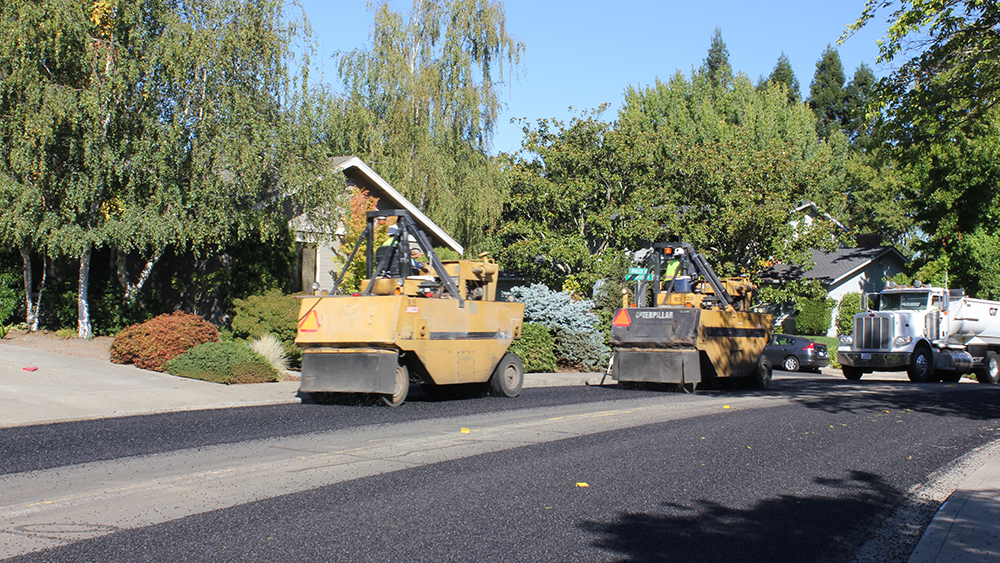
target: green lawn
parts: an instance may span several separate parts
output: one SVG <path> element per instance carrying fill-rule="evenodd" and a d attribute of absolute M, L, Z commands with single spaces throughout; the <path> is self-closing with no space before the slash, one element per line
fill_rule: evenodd
<path fill-rule="evenodd" d="M 830 367 L 837 369 L 841 367 L 837 360 L 837 348 L 839 345 L 839 337 L 815 336 L 801 335 L 804 337 L 827 346 L 830 363 Z"/>
<path fill-rule="evenodd" d="M 835 355 L 837 347 L 839 346 L 839 338 L 835 337 L 817 336 L 804 336 L 818 343 L 826 345 L 830 353 Z"/>

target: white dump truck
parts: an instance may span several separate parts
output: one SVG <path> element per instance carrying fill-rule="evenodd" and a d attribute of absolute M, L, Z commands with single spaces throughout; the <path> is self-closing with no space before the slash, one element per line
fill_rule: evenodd
<path fill-rule="evenodd" d="M 911 287 L 892 285 L 879 293 L 862 296 L 864 310 L 853 317 L 853 335 L 841 335 L 837 358 L 847 379 L 856 380 L 873 371 L 907 371 L 909 379 L 914 382 L 937 381 L 958 382 L 963 374 L 973 372 L 981 383 L 997 384 L 1000 373 L 1000 302 L 973 298 L 965 295 L 963 290 L 926 286 L 917 282 Z"/>

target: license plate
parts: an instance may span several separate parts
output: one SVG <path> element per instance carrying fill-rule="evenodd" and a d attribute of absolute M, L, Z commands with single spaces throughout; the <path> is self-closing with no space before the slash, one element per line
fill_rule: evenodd
<path fill-rule="evenodd" d="M 869 353 L 861 353 L 860 357 L 861 357 L 862 360 L 870 360 L 871 358 L 871 354 Z"/>

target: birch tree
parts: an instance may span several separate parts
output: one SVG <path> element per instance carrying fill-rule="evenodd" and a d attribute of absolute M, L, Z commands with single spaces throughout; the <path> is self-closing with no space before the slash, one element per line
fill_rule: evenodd
<path fill-rule="evenodd" d="M 66 1 L 5 3 L 2 8 L 5 25 L 0 33 L 0 105 L 4 154 L 0 166 L 0 235 L 20 247 L 27 265 L 34 250 L 43 248 L 51 257 L 66 256 L 78 261 L 78 333 L 84 339 L 91 335 L 88 297 L 90 258 L 94 248 L 105 245 L 116 249 L 125 300 L 133 300 L 167 245 L 204 252 L 252 235 L 266 238 L 281 230 L 288 182 L 305 179 L 323 185 L 313 167 L 302 164 L 304 136 L 293 139 L 290 112 L 302 110 L 282 104 L 306 103 L 292 92 L 289 77 L 289 43 L 301 29 L 283 18 L 281 1 L 203 0 L 173 1 L 100 0 L 91 4 Z M 125 257 L 141 256 L 145 264 L 133 282 Z M 30 274 L 26 268 L 26 293 L 31 299 Z"/>
<path fill-rule="evenodd" d="M 82 93 L 88 87 L 90 70 L 89 24 L 82 4 L 59 0 L 42 4 L 31 2 L 6 2 L 0 8 L 4 25 L 0 30 L 0 192 L 0 229 L 4 241 L 20 250 L 24 271 L 26 320 L 30 329 L 37 330 L 46 269 L 43 265 L 42 284 L 35 293 L 32 271 L 32 255 L 40 251 L 47 257 L 88 247 L 90 235 L 81 225 L 94 205 L 87 195 L 93 183 L 86 166 L 89 155 L 85 146 L 86 126 Z"/>

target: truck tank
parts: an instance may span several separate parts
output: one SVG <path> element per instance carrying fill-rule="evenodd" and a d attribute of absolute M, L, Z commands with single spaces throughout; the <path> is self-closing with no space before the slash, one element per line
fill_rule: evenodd
<path fill-rule="evenodd" d="M 960 343 L 965 344 L 973 340 L 978 340 L 987 344 L 1000 345 L 1000 317 L 998 317 L 998 302 L 966 297 L 951 302 L 949 312 L 951 316 L 949 328 L 949 337 L 957 339 Z"/>

